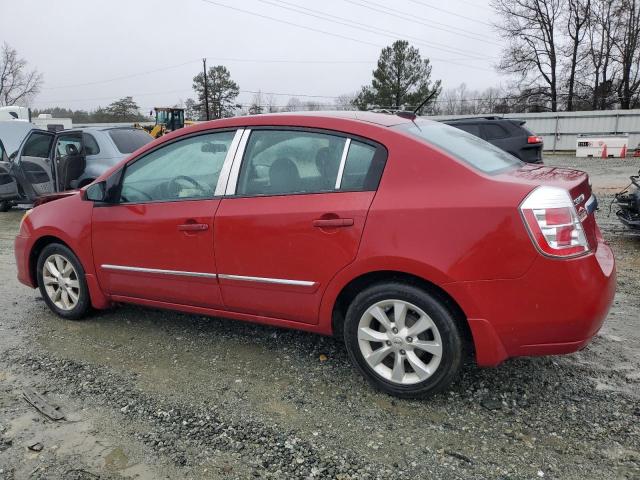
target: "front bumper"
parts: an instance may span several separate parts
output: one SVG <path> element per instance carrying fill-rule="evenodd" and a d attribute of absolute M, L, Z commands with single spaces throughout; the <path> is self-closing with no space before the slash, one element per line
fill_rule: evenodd
<path fill-rule="evenodd" d="M 467 316 L 474 340 L 477 363 L 482 366 L 495 366 L 510 357 L 572 353 L 584 347 L 598 331 L 607 315 L 615 293 L 616 283 L 615 262 L 613 253 L 597 231 L 598 242 L 596 250 L 585 256 L 567 260 L 561 260 L 538 256 L 525 276 L 517 279 L 505 280 L 459 282 L 447 285 L 448 292 L 459 301 Z"/>
<path fill-rule="evenodd" d="M 31 275 L 29 256 L 31 249 L 31 237 L 20 235 L 15 237 L 14 246 L 14 252 L 16 263 L 18 280 L 22 283 L 33 288 L 36 288 L 36 279 Z"/>

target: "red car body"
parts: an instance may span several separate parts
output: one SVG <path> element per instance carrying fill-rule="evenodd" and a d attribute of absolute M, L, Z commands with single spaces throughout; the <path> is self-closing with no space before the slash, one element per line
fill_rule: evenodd
<path fill-rule="evenodd" d="M 260 197 L 215 197 L 199 201 L 112 205 L 106 208 L 86 199 L 85 190 L 37 206 L 23 221 L 14 246 L 20 282 L 36 288 L 36 255 L 49 241 L 63 242 L 79 257 L 85 272 L 92 306 L 101 310 L 119 301 L 305 330 L 331 335 L 340 316 L 340 297 L 348 288 L 366 283 L 368 279 L 399 275 L 432 285 L 465 316 L 479 366 L 495 366 L 509 357 L 569 353 L 583 348 L 599 329 L 608 312 L 615 292 L 615 266 L 612 251 L 602 238 L 592 211 L 580 219 L 590 248 L 583 254 L 564 259 L 548 256 L 537 247 L 519 207 L 538 185 L 566 188 L 580 211 L 592 195 L 586 173 L 527 164 L 489 175 L 464 163 L 450 153 L 393 127 L 411 124 L 412 119 L 395 115 L 363 113 L 267 115 L 234 118 L 202 123 L 170 134 L 142 148 L 97 180 L 106 180 L 123 165 L 168 142 L 200 132 L 241 127 L 307 128 L 340 133 L 373 140 L 385 147 L 388 154 L 378 190 Z M 304 279 L 286 284 L 251 281 L 255 278 Z M 107 270 L 104 265 L 135 265 L 140 271 Z M 172 276 L 171 271 L 198 272 L 199 276 Z M 332 228 L 344 218 L 349 222 L 348 228 Z"/>

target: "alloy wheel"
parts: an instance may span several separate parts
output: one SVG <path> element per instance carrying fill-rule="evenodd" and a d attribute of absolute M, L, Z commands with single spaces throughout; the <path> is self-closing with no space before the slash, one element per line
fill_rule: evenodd
<path fill-rule="evenodd" d="M 45 289 L 47 295 L 54 305 L 62 310 L 70 311 L 77 305 L 80 298 L 80 284 L 76 270 L 71 262 L 66 258 L 59 254 L 52 254 L 45 260 L 42 270 L 42 276 Z"/>
<path fill-rule="evenodd" d="M 367 309 L 360 319 L 358 327 L 358 344 L 363 357 L 369 366 L 379 375 L 386 380 L 399 385 L 409 385 L 424 381 L 435 373 L 441 361 L 443 352 L 441 335 L 431 317 L 418 307 L 407 301 L 390 299 L 378 302 Z"/>

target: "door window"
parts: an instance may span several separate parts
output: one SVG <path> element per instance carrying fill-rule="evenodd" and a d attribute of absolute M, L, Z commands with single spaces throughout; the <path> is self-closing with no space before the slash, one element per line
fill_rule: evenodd
<path fill-rule="evenodd" d="M 483 129 L 484 133 L 486 139 L 495 139 L 504 138 L 508 136 L 508 132 L 501 126 L 496 124 L 487 124 L 483 125 Z"/>
<path fill-rule="evenodd" d="M 45 133 L 33 132 L 26 142 L 21 156 L 33 157 L 45 159 L 49 157 L 53 137 L 51 134 Z"/>
<path fill-rule="evenodd" d="M 476 124 L 454 124 L 452 125 L 459 129 L 467 132 L 478 137 L 481 137 L 480 129 L 480 125 Z"/>
<path fill-rule="evenodd" d="M 278 195 L 343 191 L 376 190 L 383 169 L 386 156 L 377 154 L 385 150 L 362 142 L 331 134 L 303 131 L 257 130 L 252 132 L 246 147 L 239 175 L 236 194 L 243 196 Z M 345 148 L 348 149 L 345 163 L 342 170 L 340 167 Z"/>
<path fill-rule="evenodd" d="M 95 139 L 93 135 L 87 133 L 83 133 L 82 139 L 84 144 L 84 151 L 85 155 L 96 155 L 100 153 L 100 150 L 98 144 Z"/>
<path fill-rule="evenodd" d="M 196 136 L 177 141 L 160 148 L 140 158 L 126 168 L 121 191 L 121 202 L 171 201 L 193 199 L 213 198 L 219 176 L 229 147 L 235 135 L 235 130 Z"/>

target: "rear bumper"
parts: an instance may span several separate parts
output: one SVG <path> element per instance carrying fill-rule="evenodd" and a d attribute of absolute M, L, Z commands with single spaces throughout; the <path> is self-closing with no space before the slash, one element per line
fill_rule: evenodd
<path fill-rule="evenodd" d="M 518 279 L 506 280 L 461 282 L 447 285 L 448 292 L 459 301 L 468 318 L 475 345 L 477 363 L 482 366 L 495 366 L 510 357 L 564 354 L 574 352 L 586 346 L 599 330 L 607 315 L 615 293 L 616 280 L 614 256 L 609 246 L 604 243 L 598 231 L 599 241 L 595 251 L 585 256 L 569 260 L 560 260 L 539 256 L 525 275 Z"/>

